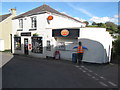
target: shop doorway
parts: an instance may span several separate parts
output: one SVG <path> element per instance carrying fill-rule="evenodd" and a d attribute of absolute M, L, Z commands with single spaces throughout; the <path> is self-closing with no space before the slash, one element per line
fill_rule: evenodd
<path fill-rule="evenodd" d="M 24 40 L 24 54 L 28 55 L 28 39 L 26 37 Z"/>

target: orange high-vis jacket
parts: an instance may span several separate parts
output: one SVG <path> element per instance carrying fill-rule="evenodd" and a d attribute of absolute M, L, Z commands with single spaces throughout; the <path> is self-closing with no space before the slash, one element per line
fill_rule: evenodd
<path fill-rule="evenodd" d="M 83 46 L 78 46 L 77 51 L 77 53 L 84 53 L 84 51 L 82 47 Z"/>

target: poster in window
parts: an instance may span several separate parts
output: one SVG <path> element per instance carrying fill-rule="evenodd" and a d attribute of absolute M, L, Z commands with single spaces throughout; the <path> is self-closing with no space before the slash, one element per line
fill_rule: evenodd
<path fill-rule="evenodd" d="M 15 36 L 14 41 L 15 50 L 21 50 L 21 38 L 20 37 L 16 37 Z"/>
<path fill-rule="evenodd" d="M 43 51 L 42 41 L 42 37 L 32 37 L 32 52 L 35 53 L 42 53 Z"/>
<path fill-rule="evenodd" d="M 59 50 L 65 50 L 65 43 L 63 42 L 59 42 L 58 45 L 57 45 Z"/>

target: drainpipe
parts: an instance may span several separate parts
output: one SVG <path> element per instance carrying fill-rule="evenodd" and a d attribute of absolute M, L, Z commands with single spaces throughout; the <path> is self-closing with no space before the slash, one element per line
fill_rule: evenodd
<path fill-rule="evenodd" d="M 12 34 L 10 34 L 11 42 L 11 54 L 12 52 Z"/>

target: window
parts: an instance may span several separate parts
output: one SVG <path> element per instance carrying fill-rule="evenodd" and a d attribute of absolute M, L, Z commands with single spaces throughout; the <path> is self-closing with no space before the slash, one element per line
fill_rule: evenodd
<path fill-rule="evenodd" d="M 14 46 L 15 50 L 21 50 L 21 37 L 14 37 Z"/>
<path fill-rule="evenodd" d="M 51 51 L 51 46 L 50 41 L 47 41 L 47 45 L 46 49 L 47 51 Z"/>
<path fill-rule="evenodd" d="M 58 49 L 61 50 L 65 50 L 65 43 L 63 42 L 59 42 L 57 46 Z"/>
<path fill-rule="evenodd" d="M 19 28 L 23 28 L 23 19 L 19 19 Z"/>
<path fill-rule="evenodd" d="M 32 52 L 35 53 L 42 53 L 43 51 L 42 38 L 43 37 L 32 37 Z"/>
<path fill-rule="evenodd" d="M 37 22 L 36 17 L 31 17 L 31 28 L 36 28 L 37 26 Z"/>

